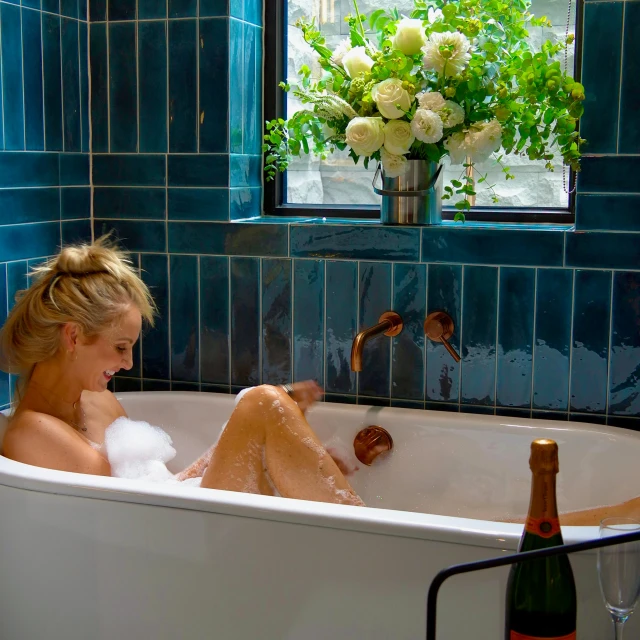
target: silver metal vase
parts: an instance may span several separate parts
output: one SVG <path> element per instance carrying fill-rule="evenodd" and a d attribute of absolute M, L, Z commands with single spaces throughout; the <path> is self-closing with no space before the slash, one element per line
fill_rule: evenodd
<path fill-rule="evenodd" d="M 439 225 L 442 221 L 442 164 L 421 160 L 408 160 L 408 166 L 405 174 L 395 178 L 386 177 L 380 163 L 378 166 L 373 181 L 374 192 L 382 196 L 381 211 L 381 223 L 392 225 Z M 380 174 L 382 174 L 382 188 L 377 188 L 376 183 Z"/>

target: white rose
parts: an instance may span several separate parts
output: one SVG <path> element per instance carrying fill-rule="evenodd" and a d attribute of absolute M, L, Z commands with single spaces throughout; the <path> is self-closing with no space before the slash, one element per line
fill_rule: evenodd
<path fill-rule="evenodd" d="M 466 144 L 466 137 L 465 133 L 459 132 L 451 135 L 443 141 L 443 145 L 448 152 L 451 160 L 451 164 L 462 164 L 464 163 L 469 151 Z"/>
<path fill-rule="evenodd" d="M 348 125 L 345 133 L 346 137 L 345 141 L 354 151 L 358 156 L 370 156 L 376 151 L 381 148 L 384 142 L 384 124 L 382 119 L 377 117 L 356 117 L 351 120 Z"/>
<path fill-rule="evenodd" d="M 402 155 L 397 155 L 390 153 L 384 148 L 382 148 L 380 155 L 384 171 L 385 177 L 392 178 L 396 178 L 405 174 L 408 166 L 406 157 Z"/>
<path fill-rule="evenodd" d="M 395 119 L 403 116 L 405 111 L 409 110 L 411 105 L 412 99 L 408 92 L 402 88 L 402 80 L 395 78 L 389 78 L 375 85 L 371 91 L 372 98 L 376 102 L 378 109 L 383 116 L 389 119 Z M 404 111 L 399 110 L 395 105 L 399 105 Z"/>
<path fill-rule="evenodd" d="M 417 139 L 425 143 L 436 143 L 442 138 L 443 132 L 443 124 L 438 114 L 430 110 L 424 109 L 418 109 L 415 114 L 411 124 L 411 128 L 414 135 Z"/>
<path fill-rule="evenodd" d="M 450 128 L 455 126 L 464 122 L 465 112 L 463 108 L 457 103 L 448 99 L 441 108 L 437 110 L 443 122 L 444 128 Z"/>
<path fill-rule="evenodd" d="M 439 20 L 443 20 L 444 18 L 443 12 L 439 9 L 434 10 L 431 6 L 428 10 L 428 20 L 430 25 Z"/>
<path fill-rule="evenodd" d="M 475 125 L 470 130 L 467 135 L 467 145 L 472 161 L 480 163 L 485 161 L 496 151 L 500 148 L 502 140 L 501 137 L 501 126 L 496 119 L 488 122 Z"/>
<path fill-rule="evenodd" d="M 431 34 L 426 44 L 422 49 L 424 53 L 423 64 L 426 69 L 435 71 L 449 77 L 462 73 L 471 58 L 470 49 L 470 42 L 464 35 L 456 31 L 457 32 L 435 32 Z"/>
<path fill-rule="evenodd" d="M 384 143 L 384 147 L 390 154 L 401 155 L 407 153 L 414 141 L 415 137 L 412 132 L 410 123 L 399 120 L 391 120 L 384 125 L 385 138 Z"/>
<path fill-rule="evenodd" d="M 421 20 L 417 19 L 403 18 L 398 24 L 396 33 L 393 42 L 393 47 L 406 55 L 414 55 L 420 52 L 422 47 L 426 42 L 425 32 Z"/>
<path fill-rule="evenodd" d="M 364 47 L 360 46 L 351 49 L 344 54 L 342 58 L 342 64 L 350 78 L 354 78 L 359 75 L 368 73 L 374 64 L 374 61 L 368 56 Z"/>
<path fill-rule="evenodd" d="M 344 38 L 339 44 L 334 51 L 331 60 L 335 63 L 339 65 L 343 65 L 343 59 L 347 52 L 353 49 L 349 38 Z"/>
<path fill-rule="evenodd" d="M 445 104 L 445 100 L 440 92 L 423 92 L 416 96 L 419 102 L 421 108 L 430 110 L 437 111 L 442 108 Z"/>

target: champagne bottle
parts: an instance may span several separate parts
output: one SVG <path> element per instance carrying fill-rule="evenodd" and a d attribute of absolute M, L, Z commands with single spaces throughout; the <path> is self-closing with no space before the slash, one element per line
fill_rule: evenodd
<path fill-rule="evenodd" d="M 577 609 L 575 582 L 568 556 L 558 555 L 512 565 L 509 575 L 506 598 L 506 640 L 575 640 Z M 558 446 L 554 441 L 546 439 L 534 440 L 531 446 L 530 467 L 532 474 L 532 485 L 529 509 L 518 552 L 523 552 L 564 545 L 560 528 L 556 500 L 556 475 L 559 471 L 558 458 Z"/>

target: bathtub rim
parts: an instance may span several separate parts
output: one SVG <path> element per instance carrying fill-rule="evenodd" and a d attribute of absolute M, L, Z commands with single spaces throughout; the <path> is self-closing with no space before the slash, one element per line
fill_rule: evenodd
<path fill-rule="evenodd" d="M 508 552 L 515 551 L 524 525 L 376 508 L 331 504 L 210 489 L 204 498 L 201 488 L 185 486 L 174 487 L 166 484 L 148 484 L 142 492 L 139 482 L 124 479 L 45 469 L 12 460 L 0 455 L 0 486 L 42 493 L 197 511 L 344 530 L 498 549 Z M 563 527 L 564 542 L 578 542 L 598 537 L 598 526 L 583 527 Z M 521 426 L 542 422 L 548 426 L 555 422 L 495 416 L 473 415 L 469 418 L 488 424 L 505 423 Z M 139 391 L 115 393 L 116 397 L 136 397 L 154 395 L 170 396 L 177 400 L 193 399 L 194 394 L 203 395 L 198 392 Z M 393 408 L 394 413 L 421 412 L 446 418 L 441 412 L 412 409 Z M 574 426 L 596 431 L 603 426 L 584 423 L 569 423 Z M 332 403 L 331 406 L 354 410 L 362 409 L 362 405 Z M 605 427 L 609 431 L 629 432 L 623 428 Z M 205 394 L 230 399 L 228 394 Z"/>

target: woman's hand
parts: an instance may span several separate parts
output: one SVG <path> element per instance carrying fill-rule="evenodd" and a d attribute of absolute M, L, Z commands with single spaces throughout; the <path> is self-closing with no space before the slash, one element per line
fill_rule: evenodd
<path fill-rule="evenodd" d="M 291 384 L 292 391 L 291 396 L 293 400 L 297 403 L 300 409 L 304 412 L 311 407 L 314 403 L 322 398 L 323 394 L 322 388 L 314 381 L 304 381 Z"/>

